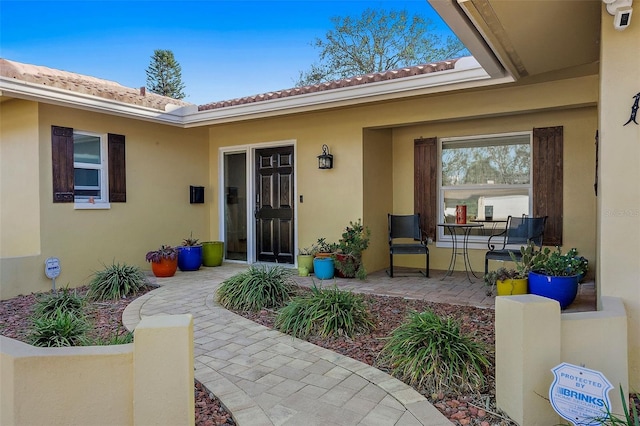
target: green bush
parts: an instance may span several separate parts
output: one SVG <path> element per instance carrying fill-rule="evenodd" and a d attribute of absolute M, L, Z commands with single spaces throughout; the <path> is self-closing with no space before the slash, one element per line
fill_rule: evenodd
<path fill-rule="evenodd" d="M 101 271 L 94 272 L 92 279 L 89 284 L 89 289 L 88 296 L 93 299 L 98 300 L 116 300 L 135 293 L 147 285 L 145 274 L 136 266 L 131 266 L 126 264 L 112 263 L 112 265 L 107 266 Z"/>
<path fill-rule="evenodd" d="M 132 343 L 133 341 L 133 332 L 127 331 L 123 333 L 116 332 L 105 338 L 101 337 L 95 338 L 90 340 L 85 343 L 88 345 L 95 346 L 118 345 Z"/>
<path fill-rule="evenodd" d="M 32 330 L 30 336 L 30 341 L 34 346 L 49 347 L 78 346 L 82 345 L 86 338 L 86 332 L 89 330 L 90 326 L 85 316 L 71 311 L 66 311 L 59 307 L 51 314 L 47 316 L 34 317 Z"/>
<path fill-rule="evenodd" d="M 296 337 L 305 337 L 311 334 L 317 334 L 321 336 L 343 335 L 352 336 L 358 332 L 365 332 L 374 326 L 366 308 L 363 296 L 340 290 L 336 287 L 329 289 L 321 289 L 314 285 L 310 294 L 296 297 L 278 312 L 275 321 L 275 327 L 280 330 Z"/>
<path fill-rule="evenodd" d="M 428 392 L 435 393 L 445 390 L 451 390 L 455 392 L 478 391 L 485 383 L 484 372 L 489 365 L 484 345 L 473 340 L 472 336 L 461 333 L 459 324 L 451 318 L 442 318 L 429 311 L 420 313 L 414 312 L 410 314 L 408 320 L 393 331 L 379 356 L 378 363 L 388 365 L 392 373 L 413 386 L 424 387 Z"/>
<path fill-rule="evenodd" d="M 220 304 L 229 309 L 249 311 L 256 311 L 265 308 L 274 308 L 279 307 L 289 300 L 294 292 L 295 286 L 291 278 L 291 271 L 279 266 L 269 268 L 264 266 L 250 266 L 248 270 L 237 274 L 224 281 L 217 290 L 217 297 Z"/>
<path fill-rule="evenodd" d="M 34 312 L 34 318 L 47 317 L 51 317 L 55 315 L 57 310 L 59 309 L 66 312 L 70 312 L 79 315 L 81 314 L 85 305 L 85 298 L 79 295 L 75 290 L 73 291 L 67 288 L 63 288 L 60 292 L 54 293 L 46 293 L 38 296 Z"/>

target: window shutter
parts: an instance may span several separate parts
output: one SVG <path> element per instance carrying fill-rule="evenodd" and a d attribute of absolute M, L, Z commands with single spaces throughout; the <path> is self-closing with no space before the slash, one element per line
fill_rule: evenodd
<path fill-rule="evenodd" d="M 125 135 L 108 134 L 108 159 L 109 191 L 109 202 L 126 202 L 126 176 L 125 153 Z"/>
<path fill-rule="evenodd" d="M 545 228 L 544 239 L 544 245 L 562 245 L 563 221 L 563 126 L 539 128 L 533 128 L 533 216 L 548 216 Z"/>
<path fill-rule="evenodd" d="M 52 126 L 52 165 L 53 203 L 61 203 L 74 202 L 74 169 L 73 146 L 73 129 L 64 127 Z"/>
<path fill-rule="evenodd" d="M 436 236 L 437 196 L 437 167 L 438 163 L 437 152 L 437 137 L 424 139 L 422 138 L 414 140 L 414 212 L 420 214 L 421 218 L 421 226 L 425 233 L 435 241 Z"/>

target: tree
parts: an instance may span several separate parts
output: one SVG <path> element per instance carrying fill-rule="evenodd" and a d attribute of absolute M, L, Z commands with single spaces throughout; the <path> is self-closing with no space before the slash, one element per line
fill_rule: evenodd
<path fill-rule="evenodd" d="M 398 68 L 454 58 L 467 54 L 466 48 L 456 37 L 450 36 L 444 40 L 434 32 L 432 22 L 416 15 L 409 17 L 407 11 L 391 11 L 366 9 L 359 18 L 347 17 L 331 17 L 334 28 L 326 33 L 326 40 L 316 39 L 313 45 L 320 50 L 319 63 L 313 64 L 308 72 L 301 72 L 297 85 L 301 86 L 320 83 L 326 81 L 353 77 L 374 72 L 380 72 Z"/>
<path fill-rule="evenodd" d="M 181 67 L 175 59 L 172 51 L 168 50 L 154 50 L 154 54 L 151 58 L 151 62 L 146 71 L 147 77 L 147 86 L 150 91 L 157 94 L 174 98 L 175 99 L 182 99 L 186 96 L 183 91 L 185 87 L 181 78 Z"/>

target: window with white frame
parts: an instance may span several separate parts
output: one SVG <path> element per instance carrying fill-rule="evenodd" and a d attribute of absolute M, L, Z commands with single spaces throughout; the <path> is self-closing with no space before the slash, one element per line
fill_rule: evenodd
<path fill-rule="evenodd" d="M 105 144 L 102 136 L 85 132 L 74 131 L 73 135 L 74 183 L 74 196 L 76 202 L 106 202 L 106 171 Z"/>
<path fill-rule="evenodd" d="M 439 187 L 440 197 L 438 216 L 446 222 L 455 222 L 457 205 L 466 205 L 467 222 L 474 221 L 484 224 L 483 228 L 474 229 L 469 241 L 485 241 L 491 234 L 504 228 L 504 222 L 508 216 L 529 215 L 531 211 L 532 189 L 532 132 L 445 138 L 440 140 L 440 150 L 441 154 Z M 450 237 L 444 238 L 444 228 L 439 228 L 441 239 L 445 240 Z"/>

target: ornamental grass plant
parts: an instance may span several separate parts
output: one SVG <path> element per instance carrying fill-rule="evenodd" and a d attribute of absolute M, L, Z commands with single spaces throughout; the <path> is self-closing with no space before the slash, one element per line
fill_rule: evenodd
<path fill-rule="evenodd" d="M 34 316 L 32 330 L 29 339 L 30 343 L 35 346 L 46 347 L 55 347 L 80 346 L 84 344 L 86 337 L 86 333 L 89 329 L 90 325 L 84 314 L 75 312 L 71 310 L 65 310 L 59 306 L 53 313 L 49 313 L 45 316 Z"/>
<path fill-rule="evenodd" d="M 40 318 L 45 317 L 45 318 L 54 317 L 59 309 L 63 311 L 71 312 L 77 315 L 81 314 L 86 303 L 85 298 L 76 292 L 71 290 L 67 287 L 56 293 L 44 293 L 38 296 L 34 311 L 34 317 Z"/>
<path fill-rule="evenodd" d="M 365 332 L 373 327 L 363 296 L 339 289 L 335 286 L 327 289 L 319 288 L 314 284 L 309 294 L 296 297 L 278 312 L 274 326 L 278 329 L 293 336 L 302 338 L 312 335 L 318 335 L 323 337 L 345 335 L 350 337 L 359 332 Z"/>
<path fill-rule="evenodd" d="M 88 297 L 95 300 L 117 300 L 133 294 L 145 287 L 147 283 L 146 277 L 139 267 L 125 264 L 113 263 L 105 267 L 103 270 L 95 272 L 92 279 L 89 284 Z"/>
<path fill-rule="evenodd" d="M 408 319 L 391 333 L 377 360 L 377 364 L 388 366 L 392 374 L 413 386 L 425 389 L 428 393 L 435 394 L 445 391 L 460 392 L 480 392 L 485 383 L 485 372 L 489 365 L 486 348 L 472 336 L 461 332 L 459 323 L 451 318 L 440 317 L 431 311 L 409 313 Z"/>
<path fill-rule="evenodd" d="M 217 291 L 217 300 L 225 308 L 244 311 L 256 311 L 266 308 L 276 308 L 280 307 L 291 298 L 296 288 L 291 277 L 291 271 L 279 266 L 274 267 L 258 266 L 251 265 L 248 269 L 229 278 L 222 283 Z"/>

